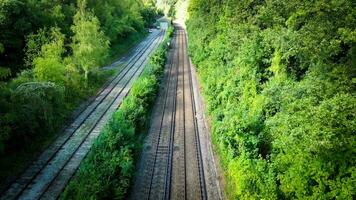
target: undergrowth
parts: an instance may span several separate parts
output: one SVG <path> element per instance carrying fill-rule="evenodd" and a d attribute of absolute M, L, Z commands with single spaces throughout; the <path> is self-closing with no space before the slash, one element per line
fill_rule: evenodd
<path fill-rule="evenodd" d="M 154 101 L 159 88 L 159 84 L 162 76 L 166 60 L 166 55 L 168 48 L 167 43 L 170 39 L 173 33 L 173 29 L 171 26 L 166 33 L 164 41 L 150 58 L 144 72 L 134 83 L 128 95 L 123 101 L 119 108 L 113 115 L 111 119 L 94 143 L 86 158 L 82 162 L 76 175 L 69 183 L 60 199 L 123 199 L 126 195 L 134 174 L 135 164 L 136 159 L 142 145 L 145 130 L 145 125 L 149 117 L 150 107 Z"/>

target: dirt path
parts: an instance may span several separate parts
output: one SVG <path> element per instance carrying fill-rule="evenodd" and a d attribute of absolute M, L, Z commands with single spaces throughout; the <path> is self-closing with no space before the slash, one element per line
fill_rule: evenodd
<path fill-rule="evenodd" d="M 130 198 L 139 200 L 146 199 L 158 200 L 161 199 L 222 199 L 218 178 L 215 167 L 214 160 L 210 146 L 210 138 L 207 131 L 203 116 L 199 91 L 195 77 L 192 73 L 192 66 L 187 54 L 187 42 L 186 33 L 182 26 L 175 24 L 176 31 L 172 40 L 172 47 L 168 55 L 168 61 L 165 70 L 165 75 L 162 86 L 151 117 L 150 129 L 147 137 L 139 164 L 134 186 L 131 193 Z"/>
<path fill-rule="evenodd" d="M 77 169 L 80 163 L 88 152 L 94 141 L 119 105 L 130 89 L 133 82 L 142 72 L 149 56 L 163 40 L 164 32 L 157 30 L 135 48 L 133 52 L 128 57 L 123 59 L 124 66 L 120 72 L 97 96 L 78 116 L 66 130 L 57 138 L 53 144 L 48 147 L 34 163 L 30 165 L 20 177 L 1 195 L 0 199 L 56 199 L 60 194 Z"/>

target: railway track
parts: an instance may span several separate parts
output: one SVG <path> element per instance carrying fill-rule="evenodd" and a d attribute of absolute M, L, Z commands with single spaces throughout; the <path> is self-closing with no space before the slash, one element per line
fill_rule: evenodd
<path fill-rule="evenodd" d="M 162 41 L 164 36 L 164 31 L 157 31 L 143 43 L 140 44 L 130 55 L 125 65 L 121 70 L 98 95 L 83 112 L 81 112 L 71 125 L 65 129 L 64 134 L 58 137 L 52 145 L 42 153 L 38 160 L 31 164 L 19 178 L 1 195 L 0 199 L 56 199 L 74 174 L 79 165 L 89 150 L 93 142 L 119 105 L 124 97 L 128 94 L 133 81 L 141 74 L 148 57 Z"/>
<path fill-rule="evenodd" d="M 139 166 L 137 177 L 131 194 L 130 199 L 200 199 L 207 199 L 207 195 L 202 154 L 200 147 L 200 141 L 198 124 L 196 116 L 195 100 L 192 81 L 191 68 L 187 52 L 187 41 L 185 30 L 179 26 L 176 26 L 172 44 L 172 48 L 168 55 L 168 60 L 165 71 L 165 76 L 163 83 L 164 87 L 161 88 L 152 114 L 150 127 Z"/>

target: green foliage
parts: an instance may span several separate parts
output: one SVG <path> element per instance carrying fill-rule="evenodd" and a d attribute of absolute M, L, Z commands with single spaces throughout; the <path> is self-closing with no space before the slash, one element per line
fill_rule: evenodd
<path fill-rule="evenodd" d="M 123 117 L 122 113 L 116 113 L 108 125 L 104 130 L 96 141 L 86 159 L 82 163 L 77 176 L 70 184 L 64 192 L 63 199 L 119 199 L 124 197 L 125 190 L 122 188 L 128 188 L 133 168 L 133 159 L 132 150 L 137 142 L 134 130 Z"/>
<path fill-rule="evenodd" d="M 39 51 L 43 43 L 37 43 L 27 44 L 29 39 L 30 35 L 36 35 L 42 29 L 46 30 L 52 27 L 59 27 L 64 35 L 69 36 L 73 35 L 71 28 L 73 23 L 73 17 L 76 13 L 76 8 L 77 0 L 67 0 L 63 1 L 43 0 L 39 1 L 29 0 L 0 0 L 0 56 L 1 66 L 11 69 L 12 74 L 14 75 L 32 64 L 32 59 L 27 59 L 28 55 L 23 49 L 36 46 Z M 112 43 L 121 42 L 127 39 L 128 36 L 144 31 L 144 24 L 152 22 L 152 15 L 144 15 L 146 8 L 141 0 L 134 1 L 130 0 L 103 0 L 99 1 L 91 0 L 87 0 L 87 9 L 91 11 L 99 19 L 102 30 Z M 36 38 L 35 42 L 39 42 L 40 38 Z M 80 0 L 79 4 L 84 1 Z"/>
<path fill-rule="evenodd" d="M 176 14 L 176 10 L 174 5 L 172 6 L 170 6 L 168 13 L 168 17 L 169 17 L 173 19 L 175 19 Z"/>
<path fill-rule="evenodd" d="M 0 82 L 0 155 L 3 154 L 6 148 L 6 142 L 11 135 L 11 128 L 12 120 L 13 122 L 15 116 L 14 115 L 11 111 L 11 104 L 9 100 L 11 97 L 11 91 L 6 87 L 2 84 Z"/>
<path fill-rule="evenodd" d="M 156 20 L 156 17 L 159 15 L 158 12 L 157 8 L 153 5 L 145 5 L 143 9 L 141 10 L 141 14 L 142 16 L 145 20 L 144 26 L 146 27 L 150 27 Z"/>
<path fill-rule="evenodd" d="M 0 54 L 1 54 L 5 51 L 4 47 L 2 43 L 0 43 Z"/>
<path fill-rule="evenodd" d="M 17 131 L 16 132 L 22 136 L 20 137 L 16 137 L 17 139 L 21 138 L 25 142 L 29 141 L 35 137 L 39 137 L 44 134 L 48 134 L 53 133 L 56 128 L 60 125 L 63 118 L 63 114 L 59 114 L 64 110 L 63 104 L 64 98 L 64 88 L 48 82 L 28 82 L 20 85 L 14 92 L 11 98 L 15 102 L 19 105 L 14 112 L 16 117 L 14 123 L 18 125 L 16 127 Z"/>
<path fill-rule="evenodd" d="M 34 74 L 33 70 L 28 70 L 30 69 L 21 71 L 21 73 L 18 73 L 17 77 L 13 79 L 12 80 L 9 84 L 8 86 L 13 90 L 17 90 L 15 89 L 22 84 L 29 82 L 35 82 Z"/>
<path fill-rule="evenodd" d="M 13 74 L 14 75 L 26 66 L 29 65 L 23 65 L 23 59 L 25 55 L 23 50 L 26 45 L 26 37 L 40 29 L 46 27 L 59 26 L 61 29 L 66 30 L 65 34 L 67 34 L 72 20 L 75 0 L 63 1 L 65 2 L 59 1 L 45 0 L 41 1 L 23 0 L 0 0 L 0 40 L 2 45 L 0 56 L 1 65 L 4 67 L 10 68 Z"/>
<path fill-rule="evenodd" d="M 149 26 L 157 16 L 156 9 L 151 5 L 147 6 L 144 4 L 145 0 L 141 1 L 123 0 L 118 1 L 116 0 L 104 0 L 100 1 L 92 0 L 87 1 L 89 8 L 92 8 L 95 14 L 98 18 L 105 34 L 109 38 L 111 42 L 121 42 L 125 40 L 128 36 L 134 33 L 143 31 L 145 26 Z"/>
<path fill-rule="evenodd" d="M 79 8 L 78 12 L 74 17 L 74 24 L 72 28 L 74 35 L 72 39 L 73 41 L 72 45 L 73 57 L 72 56 L 73 61 L 78 67 L 84 71 L 84 76 L 87 83 L 88 79 L 89 72 L 99 68 L 100 65 L 103 64 L 108 54 L 109 42 L 104 34 L 100 29 L 100 25 L 98 19 L 91 13 L 85 10 L 85 4 L 83 3 Z"/>
<path fill-rule="evenodd" d="M 176 5 L 178 2 L 178 0 L 165 0 L 161 2 L 166 5 L 165 6 L 167 9 L 168 7 L 167 15 L 169 18 L 174 19 L 176 14 Z"/>
<path fill-rule="evenodd" d="M 0 80 L 4 80 L 5 79 L 11 75 L 11 70 L 8 68 L 0 67 Z"/>
<path fill-rule="evenodd" d="M 62 60 L 62 55 L 64 52 L 64 35 L 60 33 L 58 29 L 53 28 L 51 31 L 51 38 L 49 43 L 42 45 L 40 55 L 33 60 L 34 71 L 35 77 L 38 81 L 51 81 L 60 84 L 64 85 L 65 70 L 65 66 Z"/>
<path fill-rule="evenodd" d="M 200 75 L 209 114 L 211 115 L 213 140 L 218 150 L 227 179 L 227 196 L 231 199 L 354 199 L 356 145 L 355 140 L 355 67 L 355 40 L 353 31 L 355 27 L 355 4 L 350 0 L 336 1 L 283 1 L 279 0 L 265 1 L 245 1 L 191 0 L 189 7 L 190 18 L 187 24 L 189 36 L 189 51 Z"/>
<path fill-rule="evenodd" d="M 141 77 L 135 81 L 129 93 L 97 139 L 87 156 L 81 164 L 79 170 L 73 180 L 69 183 L 60 199 L 124 199 L 133 177 L 135 165 L 135 161 L 139 152 L 142 141 L 142 135 L 148 118 L 150 105 L 152 104 L 158 91 L 159 79 L 162 75 L 166 59 L 167 46 L 164 42 L 159 48 L 150 58 L 150 61 Z"/>
<path fill-rule="evenodd" d="M 108 77 L 113 75 L 114 71 L 106 71 L 98 70 L 100 66 L 108 62 L 110 44 L 119 45 L 114 48 L 110 47 L 112 51 L 126 52 L 132 46 L 133 40 L 137 41 L 145 35 L 144 23 L 152 18 L 147 18 L 141 13 L 145 8 L 141 0 L 136 1 L 126 0 L 85 1 L 69 0 L 62 1 L 44 0 L 39 1 L 29 0 L 0 0 L 0 123 L 0 182 L 4 181 L 10 175 L 14 175 L 23 169 L 15 169 L 11 172 L 10 162 L 17 158 L 17 154 L 27 154 L 15 161 L 19 168 L 34 157 L 33 152 L 42 148 L 45 142 L 50 142 L 50 138 L 58 131 L 64 117 L 68 116 L 83 100 L 96 93 Z"/>
<path fill-rule="evenodd" d="M 29 67 L 33 67 L 33 60 L 38 57 L 40 56 L 41 51 L 41 47 L 46 44 L 50 43 L 50 36 L 53 31 L 54 30 L 50 31 L 46 28 L 42 29 L 39 29 L 37 33 L 35 34 L 33 33 L 27 36 L 27 40 L 26 42 L 24 63 L 26 67 L 31 68 Z"/>

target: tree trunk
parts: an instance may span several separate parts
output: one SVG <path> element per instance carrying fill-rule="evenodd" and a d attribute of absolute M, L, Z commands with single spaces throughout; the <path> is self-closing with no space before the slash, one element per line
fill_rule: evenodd
<path fill-rule="evenodd" d="M 85 75 L 84 73 L 85 79 L 85 87 L 88 87 L 88 75 L 89 71 L 85 70 Z"/>

